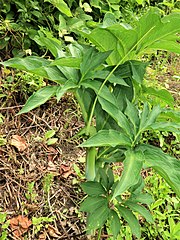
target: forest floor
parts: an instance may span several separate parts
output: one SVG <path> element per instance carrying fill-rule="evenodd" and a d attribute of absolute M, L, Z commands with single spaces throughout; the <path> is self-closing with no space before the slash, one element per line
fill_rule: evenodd
<path fill-rule="evenodd" d="M 37 239 L 41 240 L 48 239 L 88 239 L 85 235 L 85 218 L 84 214 L 78 211 L 79 206 L 84 197 L 79 184 L 84 178 L 85 150 L 77 147 L 81 140 L 74 137 L 83 125 L 80 112 L 72 96 L 66 94 L 58 104 L 54 98 L 40 107 L 26 114 L 16 115 L 21 108 L 21 101 L 18 92 L 12 96 L 10 91 L 7 98 L 1 97 L 0 100 L 0 197 L 0 212 L 7 212 L 6 220 L 10 220 L 10 224 L 7 229 L 8 231 L 8 239 Z M 176 106 L 180 101 L 180 85 L 178 75 L 180 71 L 180 60 L 166 62 L 162 71 L 150 70 L 147 79 L 156 79 L 157 83 L 169 90 L 176 100 Z M 45 136 L 49 130 L 55 130 L 56 134 L 52 137 L 59 138 L 55 144 L 48 145 L 48 140 Z M 3 80 L 6 76 L 1 75 L 0 78 L 0 88 L 3 88 Z M 0 228 L 0 235 L 3 230 Z"/>

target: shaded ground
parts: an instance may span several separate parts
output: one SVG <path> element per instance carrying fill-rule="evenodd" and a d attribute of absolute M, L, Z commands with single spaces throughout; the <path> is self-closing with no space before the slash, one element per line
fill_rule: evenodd
<path fill-rule="evenodd" d="M 75 138 L 71 139 L 83 125 L 80 114 L 73 99 L 70 95 L 63 98 L 61 102 L 57 104 L 55 100 L 50 101 L 39 108 L 27 114 L 16 116 L 22 103 L 18 94 L 10 97 L 8 101 L 4 102 L 4 98 L 0 98 L 0 117 L 2 122 L 0 126 L 0 211 L 7 212 L 7 220 L 15 217 L 16 223 L 12 224 L 8 227 L 8 237 L 11 239 L 62 239 L 87 239 L 85 236 L 85 225 L 83 213 L 78 212 L 78 207 L 84 196 L 77 184 L 83 180 L 82 177 L 84 166 L 84 158 L 85 154 L 83 150 L 75 147 L 79 144 L 80 140 Z M 180 86 L 178 77 L 173 77 L 178 75 L 180 60 L 177 58 L 175 62 L 171 61 L 159 76 L 154 70 L 150 77 L 154 77 L 164 86 L 170 90 L 178 104 Z M 55 137 L 59 140 L 54 144 L 49 146 L 44 136 L 46 132 L 53 129 L 56 131 Z M 41 219 L 39 224 L 35 225 L 28 224 L 22 227 L 22 222 L 28 219 L 19 219 L 17 223 L 18 216 L 26 216 L 30 221 L 34 217 L 38 218 L 43 217 L 47 219 Z M 13 231 L 19 230 L 18 237 L 14 238 Z M 26 229 L 27 234 L 20 234 Z M 74 169 L 74 164 L 76 164 L 76 172 Z M 55 219 L 51 219 L 54 215 Z M 26 236 L 24 238 L 20 235 Z"/>

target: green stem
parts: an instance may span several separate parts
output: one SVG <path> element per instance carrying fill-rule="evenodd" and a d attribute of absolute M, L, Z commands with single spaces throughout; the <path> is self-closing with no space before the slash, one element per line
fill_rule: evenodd
<path fill-rule="evenodd" d="M 98 236 L 97 240 L 100 240 L 101 234 L 101 227 L 98 232 Z"/>
<path fill-rule="evenodd" d="M 78 90 L 74 92 L 76 93 L 74 93 L 77 100 L 80 106 L 82 114 L 85 124 L 88 122 L 88 115 L 85 108 L 84 104 L 78 92 L 78 91 Z"/>
<path fill-rule="evenodd" d="M 96 165 L 95 167 L 96 161 L 96 157 L 97 151 L 95 147 L 89 147 L 91 148 L 87 148 L 86 157 L 86 177 L 87 181 L 94 181 L 96 174 Z"/>

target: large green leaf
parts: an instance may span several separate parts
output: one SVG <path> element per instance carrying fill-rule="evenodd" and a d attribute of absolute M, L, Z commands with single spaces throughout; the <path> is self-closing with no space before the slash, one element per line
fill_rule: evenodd
<path fill-rule="evenodd" d="M 151 167 L 160 174 L 171 187 L 180 198 L 180 161 L 166 154 L 160 149 L 156 147 L 148 145 L 141 145 L 139 148 L 143 151 L 145 160 L 145 164 L 149 167 Z"/>
<path fill-rule="evenodd" d="M 155 123 L 155 122 L 157 118 L 161 112 L 162 111 L 159 105 L 156 106 L 155 105 L 149 114 L 148 118 L 144 125 L 144 126 L 141 127 L 144 129 L 145 129 Z"/>
<path fill-rule="evenodd" d="M 119 234 L 121 226 L 120 220 L 118 214 L 117 215 L 116 211 L 112 210 L 110 210 L 109 216 L 110 228 L 113 234 L 113 239 L 116 239 L 118 234 Z"/>
<path fill-rule="evenodd" d="M 144 207 L 136 203 L 132 202 L 128 200 L 128 201 L 125 202 L 126 207 L 127 206 L 133 211 L 140 213 L 148 222 L 153 223 L 153 219 L 152 216 L 148 210 Z"/>
<path fill-rule="evenodd" d="M 95 109 L 96 124 L 96 128 L 98 132 L 100 130 L 104 129 L 103 130 L 107 129 L 110 130 L 108 129 L 120 130 L 120 128 L 117 124 L 115 120 L 105 111 L 102 108 L 99 102 L 97 102 Z"/>
<path fill-rule="evenodd" d="M 140 61 L 132 60 L 130 62 L 129 60 L 130 67 L 131 65 L 132 73 L 132 77 L 137 83 L 142 84 L 146 70 L 146 68 L 149 63 L 145 63 Z"/>
<path fill-rule="evenodd" d="M 71 81 L 67 81 L 63 86 L 59 86 L 56 92 L 57 101 L 59 101 L 64 94 L 69 90 L 77 88 L 77 83 L 76 85 L 73 81 L 69 80 Z"/>
<path fill-rule="evenodd" d="M 139 131 L 142 132 L 149 128 L 153 124 L 154 124 L 156 120 L 162 111 L 162 110 L 159 105 L 153 107 L 153 108 L 150 112 L 148 104 L 146 103 L 145 102 L 143 110 L 140 117 L 140 122 Z"/>
<path fill-rule="evenodd" d="M 100 197 L 95 197 L 89 196 L 81 203 L 80 207 L 80 211 L 91 212 L 95 211 L 95 210 L 104 205 L 108 205 L 108 201 L 107 198 L 99 196 Z"/>
<path fill-rule="evenodd" d="M 62 48 L 62 44 L 60 40 L 55 38 L 56 37 L 53 37 L 51 33 L 46 31 L 39 30 L 39 32 L 38 30 L 39 36 L 36 32 L 35 36 L 31 37 L 38 45 L 45 47 L 50 51 L 55 58 L 60 57 L 61 57 L 62 53 L 63 53 Z"/>
<path fill-rule="evenodd" d="M 28 72 L 33 73 L 37 75 L 54 81 L 60 83 L 64 83 L 66 80 L 66 78 L 60 70 L 55 66 L 50 66 L 51 61 L 41 58 L 42 57 L 28 56 L 30 57 L 20 58 L 15 58 L 9 59 L 9 60 L 2 63 L 4 66 L 11 67 L 21 70 L 27 71 Z"/>
<path fill-rule="evenodd" d="M 90 213 L 87 219 L 87 224 L 88 230 L 98 229 L 102 227 L 105 223 L 107 220 L 109 216 L 110 208 L 109 210 L 108 204 L 105 204 L 103 205 L 94 211 L 95 212 Z"/>
<path fill-rule="evenodd" d="M 138 21 L 136 27 L 127 29 L 123 26 L 119 24 L 115 24 L 109 27 L 99 28 L 94 29 L 90 34 L 82 33 L 88 39 L 96 46 L 102 51 L 114 50 L 107 60 L 110 65 L 117 65 L 121 60 L 121 63 L 132 59 L 137 58 L 137 55 L 147 52 L 151 49 L 161 49 L 170 51 L 180 53 L 179 44 L 175 41 L 178 39 L 178 35 L 176 35 L 180 30 L 180 14 L 170 14 L 169 16 L 161 18 L 160 12 L 156 9 L 152 8 Z"/>
<path fill-rule="evenodd" d="M 122 206 L 117 206 L 117 208 L 120 214 L 128 223 L 130 227 L 133 234 L 139 239 L 140 239 L 141 233 L 140 226 L 138 221 L 134 214 L 133 215 L 132 211 Z"/>
<path fill-rule="evenodd" d="M 143 108 L 143 109 L 140 115 L 140 122 L 139 129 L 142 129 L 145 125 L 148 119 L 149 113 L 150 111 L 149 106 L 147 102 L 145 102 Z"/>
<path fill-rule="evenodd" d="M 129 119 L 133 125 L 135 135 L 137 133 L 139 126 L 140 121 L 139 118 L 139 114 L 138 110 L 135 105 L 136 104 L 134 104 L 127 99 L 127 106 L 125 110 L 125 113 L 126 115 Z"/>
<path fill-rule="evenodd" d="M 169 120 L 175 123 L 180 123 L 180 111 L 176 110 L 178 109 L 174 110 L 165 108 L 166 109 L 162 109 L 162 112 L 158 119 L 163 120 Z"/>
<path fill-rule="evenodd" d="M 130 188 L 132 186 L 136 184 L 139 180 L 140 172 L 142 168 L 144 160 L 144 159 L 143 155 L 141 151 L 129 150 L 127 150 L 125 154 L 126 157 L 124 161 L 124 169 L 122 173 L 122 175 L 116 186 L 114 191 L 113 198 L 118 197 L 116 196 L 120 195 Z"/>
<path fill-rule="evenodd" d="M 84 37 L 89 39 L 96 46 L 102 51 L 104 52 L 107 50 L 105 49 L 112 50 L 116 49 L 117 45 L 117 41 L 116 37 L 105 29 L 103 28 L 97 28 L 90 33 L 92 34 L 88 34 L 84 32 L 80 32 Z M 118 62 L 113 60 L 115 59 L 119 59 L 119 55 L 117 51 L 116 50 L 112 52 L 112 53 L 109 57 L 108 64 L 113 65 L 114 65 Z"/>
<path fill-rule="evenodd" d="M 180 134 L 180 124 L 171 122 L 157 122 L 155 123 L 150 125 L 149 128 L 150 129 L 162 131 L 167 131 L 172 132 L 178 134 Z"/>
<path fill-rule="evenodd" d="M 34 93 L 30 96 L 25 105 L 20 111 L 18 114 L 26 113 L 39 106 L 43 104 L 48 100 L 54 95 L 55 95 L 56 91 L 58 88 L 58 86 L 47 86 L 43 88 Z"/>
<path fill-rule="evenodd" d="M 136 194 L 131 194 L 130 198 L 128 199 L 131 201 L 135 202 L 135 203 L 139 202 L 140 203 L 147 204 L 149 206 L 152 202 L 153 204 L 154 200 L 150 194 L 146 193 L 140 193 Z"/>
<path fill-rule="evenodd" d="M 50 66 L 63 66 L 75 68 L 79 69 L 80 68 L 81 58 L 69 57 L 63 57 L 59 58 L 51 62 Z"/>
<path fill-rule="evenodd" d="M 13 58 L 1 63 L 2 64 L 5 66 L 10 67 L 16 68 L 20 70 L 30 71 L 36 69 L 40 68 L 44 66 L 48 66 L 51 62 L 43 58 L 39 57 L 31 56 L 30 56 L 23 58 L 18 58 L 20 57 Z"/>
<path fill-rule="evenodd" d="M 108 77 L 108 82 L 113 83 L 114 83 L 124 86 L 128 87 L 129 86 L 124 80 L 122 77 L 114 75 L 115 74 L 111 74 L 109 78 Z M 100 79 L 106 79 L 110 73 L 110 71 L 104 70 L 97 70 L 99 71 L 95 71 L 93 78 Z"/>
<path fill-rule="evenodd" d="M 127 147 L 131 146 L 131 142 L 129 138 L 124 134 L 115 130 L 111 129 L 109 130 L 101 130 L 97 133 L 91 137 L 79 146 L 84 147 L 97 147 L 106 146 L 110 146 L 114 147 L 120 145 Z"/>
<path fill-rule="evenodd" d="M 89 181 L 87 182 L 81 183 L 81 186 L 84 192 L 85 192 L 90 196 L 100 196 L 104 194 L 106 194 L 106 192 L 102 185 L 98 182 L 93 181 Z"/>
<path fill-rule="evenodd" d="M 166 103 L 171 107 L 173 107 L 174 103 L 174 99 L 172 95 L 171 96 L 170 92 L 165 89 L 156 89 L 151 87 L 147 87 L 143 86 L 143 90 L 145 94 L 151 95 L 159 98 L 160 101 L 164 101 Z"/>
<path fill-rule="evenodd" d="M 85 123 L 87 123 L 89 118 L 92 106 L 93 102 L 94 104 L 95 95 L 94 91 L 90 89 L 85 88 L 87 89 L 80 87 L 82 88 L 78 88 L 75 93 L 76 99 L 78 100 L 78 104 L 79 104 L 81 109 L 82 115 L 84 119 Z"/>

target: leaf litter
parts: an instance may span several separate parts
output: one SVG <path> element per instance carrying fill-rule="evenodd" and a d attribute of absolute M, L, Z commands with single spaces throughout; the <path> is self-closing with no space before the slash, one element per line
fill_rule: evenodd
<path fill-rule="evenodd" d="M 82 163 L 79 166 L 77 160 L 86 153 L 82 150 L 74 147 L 74 139 L 72 142 L 71 137 L 75 135 L 83 125 L 81 118 L 78 114 L 71 96 L 65 96 L 60 103 L 56 104 L 55 99 L 48 102 L 37 109 L 27 114 L 16 116 L 21 103 L 17 103 L 17 99 L 12 99 L 8 104 L 8 108 L 4 107 L 0 113 L 4 116 L 4 120 L 0 127 L 0 135 L 6 136 L 7 141 L 6 144 L 0 146 L 0 208 L 2 212 L 7 212 L 7 220 L 11 220 L 8 230 L 8 237 L 11 239 L 71 239 L 88 239 L 85 235 L 85 219 L 83 213 L 78 213 L 79 204 L 84 196 L 77 184 L 72 184 L 74 178 L 79 179 L 72 166 L 76 162 L 82 172 L 84 167 Z M 46 142 L 42 140 L 46 132 L 55 129 L 58 140 L 55 144 L 49 146 Z M 32 217 L 39 218 L 43 217 L 48 218 L 41 222 L 36 227 L 32 223 Z M 50 223 L 45 221 L 51 218 L 52 216 L 54 221 Z M 52 181 L 46 180 L 52 173 Z M 44 190 L 49 189 L 49 193 Z M 44 186 L 49 184 L 48 188 Z"/>

